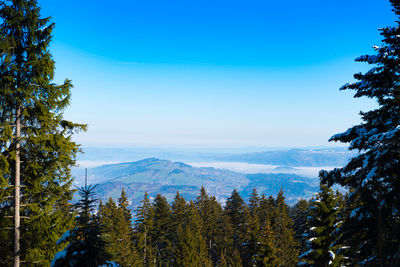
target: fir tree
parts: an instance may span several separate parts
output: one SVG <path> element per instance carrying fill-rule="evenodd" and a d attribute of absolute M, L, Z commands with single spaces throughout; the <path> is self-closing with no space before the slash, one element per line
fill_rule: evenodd
<path fill-rule="evenodd" d="M 309 205 L 308 201 L 304 199 L 300 199 L 295 205 L 295 206 L 290 209 L 290 216 L 292 219 L 294 223 L 295 238 L 299 243 L 299 253 L 300 255 L 307 251 L 308 250 L 307 246 L 307 242 L 308 238 L 305 238 L 307 237 L 303 235 L 308 229 L 307 220 Z"/>
<path fill-rule="evenodd" d="M 336 233 L 338 228 L 338 203 L 331 188 L 324 184 L 320 184 L 320 190 L 315 199 L 312 200 L 309 209 L 308 222 L 307 224 L 309 228 L 304 234 L 309 239 L 307 244 L 308 250 L 299 257 L 302 262 L 310 266 L 319 266 L 323 267 L 332 266 L 339 266 L 340 262 L 340 258 L 337 254 L 338 246 Z"/>
<path fill-rule="evenodd" d="M 122 266 L 138 266 L 139 262 L 139 258 L 134 248 L 132 240 L 133 236 L 133 230 L 131 227 L 131 216 L 125 205 L 127 201 L 124 196 L 124 192 L 122 191 L 118 207 L 111 197 L 105 205 L 101 205 L 99 209 L 100 223 L 103 226 L 102 231 L 102 236 L 106 243 L 105 249 L 111 256 L 111 260 Z"/>
<path fill-rule="evenodd" d="M 271 221 L 271 226 L 275 236 L 275 246 L 277 249 L 277 255 L 279 266 L 294 266 L 297 261 L 298 254 L 297 249 L 297 242 L 294 238 L 293 222 L 289 215 L 288 205 L 286 204 L 283 192 L 284 191 L 280 190 L 275 201 L 275 205 L 272 216 L 270 217 Z"/>
<path fill-rule="evenodd" d="M 118 209 L 122 211 L 125 220 L 130 226 L 131 224 L 132 217 L 132 213 L 131 209 L 128 208 L 129 204 L 129 201 L 124 189 L 122 187 L 120 198 L 118 198 Z"/>
<path fill-rule="evenodd" d="M 348 200 L 356 206 L 351 212 L 342 229 L 356 248 L 356 253 L 352 255 L 352 265 L 361 264 L 381 266 L 389 266 L 400 265 L 400 178 L 399 174 L 400 164 L 400 82 L 400 74 L 399 70 L 400 62 L 400 19 L 397 19 L 395 27 L 387 27 L 380 29 L 383 40 L 382 46 L 373 46 L 377 54 L 361 56 L 355 60 L 373 65 L 375 67 L 364 73 L 358 73 L 354 75 L 356 82 L 344 85 L 340 90 L 355 90 L 355 97 L 368 97 L 377 101 L 378 107 L 374 110 L 360 113 L 362 118 L 362 123 L 351 128 L 343 133 L 335 135 L 329 140 L 338 141 L 350 144 L 349 150 L 355 150 L 359 152 L 344 168 L 322 173 L 322 179 L 330 184 L 337 183 L 352 191 Z M 390 0 L 393 10 L 398 18 L 400 18 L 400 4 L 399 0 Z M 358 233 L 353 233 L 356 228 Z"/>
<path fill-rule="evenodd" d="M 186 206 L 187 204 L 185 199 L 180 195 L 178 190 L 172 204 L 172 212 L 174 233 L 177 233 L 178 229 L 178 227 L 182 225 L 186 220 L 187 213 L 186 212 Z"/>
<path fill-rule="evenodd" d="M 250 197 L 249 202 L 249 206 L 250 214 L 253 216 L 257 213 L 259 212 L 260 204 L 261 199 L 259 197 L 256 188 L 254 188 Z"/>
<path fill-rule="evenodd" d="M 218 258 L 218 262 L 217 266 L 229 266 L 230 263 L 233 256 L 234 247 L 233 244 L 233 237 L 234 233 L 230 218 L 224 211 L 218 219 L 218 223 L 217 228 L 218 230 L 215 237 L 216 246 L 218 253 L 219 257 Z"/>
<path fill-rule="evenodd" d="M 273 215 L 275 208 L 275 201 L 273 197 L 271 196 L 268 197 L 268 198 L 263 194 L 261 197 L 260 202 L 260 206 L 258 212 L 259 214 L 260 224 L 263 225 L 265 224 L 268 219 L 270 224 L 271 224 L 271 216 Z"/>
<path fill-rule="evenodd" d="M 106 243 L 101 236 L 101 227 L 98 216 L 94 215 L 97 199 L 94 198 L 94 192 L 95 186 L 90 185 L 79 188 L 79 193 L 81 198 L 75 206 L 78 213 L 76 220 L 76 226 L 73 230 L 68 230 L 58 242 L 67 242 L 68 244 L 64 251 L 61 251 L 56 254 L 52 262 L 51 266 L 58 266 L 63 267 L 68 266 L 81 267 L 96 267 L 100 265 L 105 264 L 107 260 L 110 260 L 111 256 L 105 249 Z"/>
<path fill-rule="evenodd" d="M 245 232 L 244 227 L 245 226 L 244 221 L 245 203 L 238 192 L 235 190 L 233 190 L 232 194 L 227 200 L 225 208 L 226 213 L 230 219 L 231 224 L 233 229 L 233 242 L 234 246 L 239 252 L 242 243 L 244 239 Z"/>
<path fill-rule="evenodd" d="M 171 208 L 166 199 L 166 198 L 158 194 L 154 201 L 153 208 L 154 212 L 153 223 L 153 227 L 151 232 L 151 236 L 153 243 L 154 248 L 156 252 L 156 262 L 157 266 L 172 266 L 174 258 L 173 241 L 173 225 Z"/>
<path fill-rule="evenodd" d="M 211 263 L 208 257 L 208 252 L 206 243 L 201 233 L 201 220 L 200 215 L 196 206 L 191 201 L 190 204 L 187 206 L 185 219 L 182 223 L 178 228 L 178 241 L 176 253 L 176 262 L 177 266 L 202 266 L 207 267 Z"/>
<path fill-rule="evenodd" d="M 52 38 L 51 34 L 54 27 L 49 18 L 42 18 L 36 0 L 13 0 L 0 2 L 0 68 L 0 198 L 2 210 L 14 206 L 14 200 L 5 197 L 13 195 L 17 164 L 17 159 L 21 159 L 21 205 L 20 214 L 30 218 L 21 220 L 21 248 L 19 252 L 22 261 L 49 263 L 59 248 L 55 243 L 71 224 L 74 219 L 62 209 L 72 197 L 70 167 L 75 164 L 75 156 L 79 150 L 78 145 L 71 140 L 71 135 L 75 131 L 86 127 L 63 120 L 62 113 L 70 101 L 71 80 L 66 80 L 61 86 L 53 83 L 55 64 L 49 51 L 49 45 Z M 2 241 L 0 247 L 0 262 L 9 262 L 12 255 L 9 244 Z M 11 231 L 1 231 L 0 236 L 9 243 Z M 7 227 L 13 225 L 2 217 L 0 222 Z M 1 211 L 0 216 L 11 216 L 10 211 Z M 16 137 L 20 129 L 20 138 Z"/>
<path fill-rule="evenodd" d="M 152 237 L 151 233 L 153 232 L 153 225 L 154 211 L 151 204 L 147 193 L 145 193 L 141 204 L 136 211 L 136 217 L 134 229 L 134 239 L 135 247 L 141 259 L 143 266 L 154 266 L 156 262 L 155 251 L 153 244 Z"/>
<path fill-rule="evenodd" d="M 258 239 L 256 249 L 256 253 L 252 255 L 252 260 L 253 266 L 262 267 L 275 266 L 279 266 L 278 254 L 278 250 L 275 246 L 274 241 L 274 234 L 270 225 L 269 219 L 267 220 L 264 225 L 261 229 Z"/>
<path fill-rule="evenodd" d="M 209 257 L 212 261 L 214 265 L 217 263 L 219 255 L 219 250 L 217 244 L 216 238 L 218 233 L 218 221 L 222 214 L 222 208 L 214 196 L 208 196 L 204 187 L 202 187 L 199 194 L 196 199 L 195 203 L 200 213 L 202 223 L 201 224 L 201 232 L 205 239 L 207 244 Z"/>
<path fill-rule="evenodd" d="M 251 216 L 250 209 L 246 208 L 244 214 L 245 229 L 244 240 L 242 244 L 242 252 L 243 266 L 253 266 L 254 261 L 254 257 L 258 254 L 258 251 L 260 243 L 261 235 L 260 236 L 261 228 L 260 221 L 257 213 L 255 211 Z"/>

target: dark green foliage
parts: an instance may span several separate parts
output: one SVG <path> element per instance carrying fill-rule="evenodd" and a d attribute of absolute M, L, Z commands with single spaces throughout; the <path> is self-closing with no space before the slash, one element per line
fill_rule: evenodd
<path fill-rule="evenodd" d="M 249 200 L 249 208 L 251 216 L 255 216 L 254 215 L 259 213 L 260 206 L 260 202 L 261 200 L 258 195 L 256 188 L 254 188 L 252 192 L 251 196 Z"/>
<path fill-rule="evenodd" d="M 128 201 L 123 191 L 122 190 L 118 205 L 110 198 L 105 205 L 100 205 L 99 209 L 100 223 L 102 226 L 102 236 L 106 244 L 105 249 L 111 256 L 111 260 L 122 266 L 138 266 L 139 261 L 139 257 L 133 245 L 132 238 L 133 240 L 133 230 L 131 226 L 131 220 L 132 216 L 129 209 L 127 209 Z"/>
<path fill-rule="evenodd" d="M 308 220 L 307 224 L 309 229 L 302 234 L 308 238 L 307 247 L 309 249 L 300 256 L 300 260 L 306 263 L 310 266 L 319 266 L 323 267 L 332 266 L 339 266 L 341 258 L 337 255 L 340 247 L 337 241 L 338 240 L 337 231 L 339 226 L 338 217 L 339 209 L 338 202 L 331 188 L 324 184 L 320 184 L 320 191 L 314 200 L 312 200 L 309 209 Z"/>
<path fill-rule="evenodd" d="M 309 201 L 308 201 L 304 199 L 300 199 L 294 206 L 290 208 L 290 216 L 292 219 L 294 223 L 295 238 L 299 243 L 299 253 L 300 255 L 307 251 L 307 242 L 308 238 L 307 237 L 303 235 L 306 231 L 308 229 L 307 220 L 309 205 Z"/>
<path fill-rule="evenodd" d="M 173 242 L 173 238 L 175 234 L 173 231 L 173 225 L 172 214 L 170 206 L 167 201 L 166 198 L 158 194 L 154 200 L 153 209 L 154 210 L 153 225 L 150 235 L 153 242 L 153 247 L 156 253 L 156 266 L 172 266 L 174 258 Z"/>
<path fill-rule="evenodd" d="M 271 218 L 271 226 L 274 233 L 275 246 L 277 249 L 277 255 L 279 266 L 293 266 L 296 264 L 298 255 L 297 248 L 298 243 L 294 238 L 293 222 L 289 215 L 289 210 L 284 197 L 282 189 L 278 194 L 275 201 L 275 205 Z"/>
<path fill-rule="evenodd" d="M 153 232 L 153 227 L 154 211 L 152 207 L 149 198 L 146 192 L 141 204 L 136 211 L 136 218 L 134 228 L 134 239 L 135 247 L 137 251 L 142 262 L 143 266 L 154 266 L 156 259 L 156 252 L 153 246 L 153 242 L 151 233 Z"/>
<path fill-rule="evenodd" d="M 231 195 L 227 200 L 225 208 L 225 212 L 230 219 L 230 222 L 232 226 L 233 232 L 233 245 L 236 250 L 240 252 L 240 247 L 244 240 L 245 230 L 244 232 L 245 223 L 244 225 L 245 219 L 244 214 L 246 206 L 244 201 L 236 190 L 234 190 Z"/>
<path fill-rule="evenodd" d="M 353 76 L 357 81 L 343 86 L 340 90 L 355 90 L 355 97 L 366 97 L 376 100 L 378 107 L 374 110 L 366 112 L 361 112 L 362 123 L 349 129 L 344 133 L 333 136 L 331 140 L 350 144 L 350 149 L 359 152 L 345 167 L 321 174 L 324 182 L 340 184 L 350 190 L 349 203 L 355 207 L 346 219 L 342 229 L 343 234 L 356 250 L 351 256 L 352 265 L 362 264 L 377 266 L 400 266 L 400 177 L 399 173 L 400 163 L 400 76 L 399 68 L 400 64 L 400 2 L 396 0 L 391 0 L 392 7 L 397 17 L 396 26 L 379 29 L 383 38 L 381 46 L 375 46 L 376 55 L 367 55 L 359 57 L 356 61 L 365 62 L 374 66 L 371 70 L 364 73 L 357 73 Z"/>
<path fill-rule="evenodd" d="M 273 266 L 279 266 L 280 262 L 278 258 L 278 250 L 275 245 L 274 240 L 274 234 L 270 225 L 270 221 L 266 221 L 259 233 L 257 240 L 256 253 L 252 255 L 251 262 L 253 265 L 250 266 L 264 267 Z"/>
<path fill-rule="evenodd" d="M 66 241 L 68 244 L 65 250 L 57 253 L 51 265 L 63 267 L 68 266 L 80 267 L 78 266 L 95 267 L 104 264 L 112 257 L 105 249 L 106 244 L 101 235 L 102 231 L 102 227 L 99 221 L 99 217 L 95 215 L 95 206 L 97 201 L 94 197 L 94 190 L 95 186 L 87 186 L 79 188 L 79 193 L 81 198 L 75 206 L 78 214 L 76 218 L 76 225 L 74 229 L 67 231 L 63 239 L 58 242 Z"/>
<path fill-rule="evenodd" d="M 201 218 L 198 210 L 196 206 L 191 201 L 186 209 L 186 218 L 178 228 L 178 240 L 176 252 L 176 262 L 177 266 L 203 266 L 205 267 L 210 265 L 211 261 L 208 256 L 208 251 L 206 243 L 204 238 L 201 233 Z"/>
<path fill-rule="evenodd" d="M 52 38 L 51 34 L 54 26 L 48 18 L 41 18 L 37 1 L 12 0 L 14 1 L 0 1 L 0 169 L 0 221 L 1 227 L 11 227 L 12 220 L 4 217 L 11 215 L 10 208 L 14 204 L 12 199 L 7 197 L 13 195 L 14 172 L 16 155 L 15 126 L 19 110 L 22 125 L 20 142 L 21 166 L 22 201 L 21 215 L 30 217 L 21 221 L 21 260 L 31 263 L 36 261 L 47 265 L 61 246 L 56 246 L 56 242 L 71 225 L 73 218 L 68 211 L 67 202 L 72 198 L 70 168 L 75 162 L 75 156 L 79 150 L 78 145 L 71 140 L 72 133 L 86 127 L 63 120 L 63 110 L 68 106 L 70 99 L 71 80 L 66 80 L 61 86 L 53 83 L 55 65 L 49 50 L 49 45 Z M 1 231 L 0 264 L 9 263 L 12 252 L 10 244 L 12 231 Z"/>
<path fill-rule="evenodd" d="M 234 231 L 228 215 L 224 211 L 217 221 L 218 225 L 217 232 L 215 238 L 216 246 L 218 253 L 219 257 L 217 261 L 219 266 L 229 266 L 228 264 L 232 261 L 233 249 L 233 237 Z"/>
<path fill-rule="evenodd" d="M 289 259 L 291 251 L 287 240 L 281 241 L 276 239 L 282 237 L 291 240 L 289 224 L 284 223 L 288 217 L 282 191 L 276 202 L 272 197 L 267 199 L 263 197 L 249 208 L 237 192 L 232 192 L 224 211 L 214 197 L 207 196 L 205 189 L 201 190 L 196 202 L 188 202 L 177 192 L 171 207 L 164 196 L 158 195 L 152 204 L 146 193 L 141 206 L 137 207 L 133 230 L 130 223 L 132 214 L 128 208 L 128 201 L 123 191 L 117 205 L 111 198 L 104 204 L 100 202 L 98 213 L 94 215 L 93 187 L 80 188 L 82 199 L 75 205 L 78 211 L 76 226 L 60 243 L 68 246 L 54 260 L 55 266 L 67 266 L 71 264 L 77 266 L 89 266 L 110 260 L 124 266 L 197 266 L 201 267 L 222 266 L 230 267 L 237 266 L 291 266 Z M 282 223 L 281 227 L 275 230 L 272 226 L 272 221 Z M 260 218 L 260 213 L 266 216 L 263 223 Z M 261 207 L 267 208 L 268 212 L 262 212 Z M 258 198 L 255 190 L 253 200 Z M 235 238 L 240 243 L 234 243 Z"/>
<path fill-rule="evenodd" d="M 208 251 L 208 256 L 212 261 L 214 265 L 217 263 L 219 256 L 220 251 L 217 243 L 218 229 L 218 220 L 222 215 L 222 207 L 217 201 L 214 196 L 208 196 L 203 186 L 198 197 L 195 203 L 200 213 L 201 219 L 201 232 L 205 239 L 207 245 Z"/>

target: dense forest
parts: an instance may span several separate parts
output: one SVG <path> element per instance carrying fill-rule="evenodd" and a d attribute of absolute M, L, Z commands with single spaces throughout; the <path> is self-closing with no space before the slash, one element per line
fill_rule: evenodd
<path fill-rule="evenodd" d="M 295 266 L 300 261 L 304 263 L 313 263 L 322 266 L 330 261 L 336 264 L 343 263 L 341 257 L 330 258 L 345 246 L 333 242 L 338 238 L 330 235 L 340 226 L 340 222 L 345 215 L 345 197 L 339 192 L 334 192 L 326 186 L 321 186 L 321 192 L 309 201 L 301 200 L 293 207 L 287 206 L 282 190 L 276 197 L 263 195 L 259 196 L 255 189 L 247 204 L 235 189 L 223 207 L 213 196 L 209 196 L 203 187 L 195 200 L 187 202 L 177 191 L 174 201 L 170 204 L 163 195 L 158 195 L 151 201 L 146 193 L 139 207 L 133 212 L 126 207 L 130 204 L 123 190 L 120 198 L 116 201 L 110 198 L 106 203 L 100 202 L 97 207 L 94 194 L 96 186 L 88 186 L 78 189 L 82 199 L 72 208 L 77 214 L 73 230 L 69 231 L 58 242 L 68 244 L 65 250 L 58 253 L 53 261 L 53 266 L 75 266 L 79 263 L 83 266 L 97 266 L 108 260 L 123 266 Z M 311 234 L 313 239 L 309 242 Z"/>
<path fill-rule="evenodd" d="M 344 85 L 340 90 L 355 90 L 355 98 L 366 97 L 375 100 L 378 108 L 360 114 L 362 122 L 344 132 L 333 136 L 330 141 L 346 143 L 357 154 L 342 168 L 320 172 L 320 189 L 311 200 L 300 200 L 293 208 L 286 205 L 283 191 L 276 196 L 259 196 L 255 189 L 247 204 L 235 189 L 223 205 L 202 189 L 194 201 L 186 201 L 178 192 L 171 204 L 160 194 L 152 200 L 145 194 L 141 204 L 134 211 L 128 210 L 129 202 L 123 190 L 118 200 L 109 199 L 105 204 L 96 200 L 96 186 L 89 185 L 79 188 L 80 200 L 72 205 L 73 193 L 71 171 L 81 147 L 71 139 L 75 133 L 86 129 L 86 125 L 74 123 L 63 119 L 63 112 L 70 102 L 71 81 L 67 79 L 60 86 L 54 83 L 55 63 L 49 50 L 54 25 L 49 18 L 42 18 L 36 0 L 0 1 L 0 262 L 0 266 L 116 266 L 275 266 L 400 266 L 400 13 L 399 0 L 389 0 L 397 17 L 396 26 L 381 28 L 382 44 L 374 47 L 376 54 L 361 56 L 355 60 L 374 65 L 368 72 L 354 74 L 355 82 Z M 332 190 L 333 185 L 340 185 L 347 193 L 343 195 Z"/>

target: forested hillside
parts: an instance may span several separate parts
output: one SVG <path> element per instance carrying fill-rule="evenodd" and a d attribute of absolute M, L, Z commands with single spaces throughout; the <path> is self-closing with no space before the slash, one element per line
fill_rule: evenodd
<path fill-rule="evenodd" d="M 334 193 L 325 186 L 323 192 L 309 201 L 301 200 L 291 208 L 286 203 L 283 190 L 279 192 L 276 197 L 261 195 L 254 189 L 247 204 L 237 191 L 233 190 L 223 206 L 202 187 L 194 201 L 188 201 L 177 191 L 171 204 L 160 193 L 151 201 L 146 193 L 139 206 L 133 212 L 128 208 L 129 204 L 124 189 L 117 200 L 110 198 L 104 203 L 100 201 L 97 207 L 95 196 L 96 187 L 87 186 L 80 188 L 81 200 L 73 207 L 77 214 L 74 230 L 69 231 L 59 242 L 69 244 L 65 250 L 58 253 L 53 261 L 51 266 L 60 266 L 73 265 L 78 262 L 91 262 L 91 257 L 95 255 L 97 264 L 111 261 L 124 266 L 294 266 L 305 257 L 313 259 L 310 255 L 314 255 L 336 253 L 330 246 L 334 238 L 319 251 L 315 248 L 314 254 L 310 252 L 309 234 L 313 231 L 315 238 L 322 238 L 318 231 L 309 230 L 319 226 L 317 220 L 326 215 L 313 206 L 320 205 L 329 205 L 330 216 L 322 220 L 329 220 L 329 234 L 338 229 L 338 223 L 345 214 L 344 196 L 338 192 Z M 337 250 L 342 248 L 336 243 Z M 98 232 L 98 236 L 90 236 Z"/>
<path fill-rule="evenodd" d="M 215 196 L 220 203 L 224 203 L 226 199 L 235 188 L 247 200 L 250 196 L 253 188 L 257 188 L 261 194 L 272 195 L 276 195 L 281 188 L 284 190 L 289 204 L 294 204 L 301 198 L 310 198 L 314 192 L 318 190 L 318 181 L 317 177 L 313 178 L 304 177 L 293 174 L 282 174 L 278 173 L 266 174 L 259 173 L 255 174 L 245 174 L 222 169 L 207 167 L 196 168 L 184 163 L 152 158 L 133 162 L 104 165 L 94 168 L 88 170 L 88 178 L 91 183 L 98 184 L 97 189 L 101 200 L 105 200 L 110 197 L 117 198 L 123 187 L 131 203 L 132 207 L 138 204 L 142 199 L 143 195 L 147 192 L 150 197 L 155 197 L 159 193 L 166 197 L 168 201 L 172 201 L 177 190 L 188 200 L 195 200 L 198 191 L 203 185 L 211 195 Z"/>
<path fill-rule="evenodd" d="M 351 152 L 338 156 L 344 166 L 320 171 L 318 184 L 308 183 L 307 178 L 282 174 L 245 174 L 211 168 L 196 168 L 186 164 L 152 158 L 138 162 L 109 165 L 97 168 L 99 185 L 91 184 L 74 188 L 71 172 L 81 148 L 74 138 L 76 133 L 87 129 L 87 125 L 65 120 L 63 111 L 70 105 L 72 82 L 68 79 L 56 84 L 55 77 L 55 63 L 49 49 L 54 27 L 50 17 L 42 17 L 37 0 L 0 0 L 0 266 L 89 267 L 120 266 L 155 267 L 279 267 L 304 266 L 324 267 L 333 266 L 400 266 L 400 0 L 389 0 L 393 12 L 396 17 L 395 26 L 378 29 L 382 38 L 381 44 L 373 46 L 374 54 L 361 56 L 355 60 L 373 66 L 368 71 L 355 73 L 353 81 L 344 85 L 340 90 L 353 90 L 355 99 L 363 97 L 373 100 L 374 106 L 368 111 L 360 112 L 361 120 L 347 130 L 331 137 L 330 141 L 347 144 Z M 310 162 L 309 167 L 330 164 L 338 159 L 337 154 L 326 150 L 296 151 L 289 152 L 251 153 L 234 156 L 225 160 L 255 163 L 286 162 L 284 167 Z M 229 119 L 226 112 L 212 128 L 220 139 L 222 143 L 232 138 L 231 142 L 252 137 L 234 135 L 227 137 L 222 130 L 228 121 L 236 123 L 236 112 Z M 163 140 L 170 138 L 184 142 L 188 140 L 185 135 L 176 136 L 178 131 L 168 131 Z M 165 115 L 159 129 L 178 126 Z M 300 199 L 292 193 L 300 189 L 314 195 L 307 199 Z M 112 19 L 105 21 L 113 27 L 103 35 L 107 37 L 121 26 L 112 24 Z M 167 111 L 154 106 L 141 108 L 162 113 Z M 199 127 L 194 135 L 198 137 L 209 134 Z M 107 20 L 113 6 L 96 3 L 100 7 L 107 8 Z M 291 48 L 295 45 L 292 32 L 284 32 L 290 39 Z M 123 108 L 119 101 L 125 96 L 118 96 L 118 111 L 121 116 Z M 209 90 L 207 102 L 218 95 Z M 223 12 L 214 15 L 218 20 L 228 7 L 223 5 Z M 84 28 L 87 34 L 92 38 L 84 24 L 72 29 Z M 201 118 L 208 122 L 213 114 L 208 114 Z M 101 85 L 108 83 L 96 73 Z M 302 75 L 287 78 L 296 82 Z M 102 109 L 109 111 L 109 99 Z M 269 132 L 264 128 L 253 136 Z M 175 100 L 173 96 L 156 103 Z M 197 114 L 188 116 L 197 123 Z M 237 101 L 231 107 L 239 108 L 241 102 Z M 345 195 L 333 188 L 344 188 Z M 155 91 L 150 94 L 152 102 L 156 97 Z M 92 8 L 94 3 L 80 2 Z M 112 43 L 113 54 L 119 48 Z M 124 120 L 112 116 L 121 125 Z M 245 119 L 259 122 L 259 117 Z M 68 19 L 73 22 L 74 17 L 68 13 Z M 242 121 L 241 127 L 252 125 Z M 140 129 L 147 136 L 149 129 Z M 295 114 L 281 109 L 291 117 Z M 295 94 L 293 103 L 300 101 Z M 265 102 L 255 110 L 261 111 Z M 79 195 L 73 202 L 74 192 Z M 322 90 L 326 84 L 318 83 Z M 197 101 L 200 95 L 192 95 Z M 270 190 L 277 194 L 265 194 Z M 140 200 L 134 206 L 132 200 Z M 237 13 L 248 11 L 243 8 Z M 293 9 L 293 13 L 303 13 Z M 297 138 L 298 131 L 292 137 Z"/>

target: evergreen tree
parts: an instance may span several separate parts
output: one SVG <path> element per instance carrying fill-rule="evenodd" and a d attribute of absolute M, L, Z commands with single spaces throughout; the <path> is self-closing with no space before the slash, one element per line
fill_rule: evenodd
<path fill-rule="evenodd" d="M 256 188 L 254 188 L 250 197 L 249 202 L 249 207 L 250 213 L 253 217 L 254 215 L 254 214 L 259 212 L 260 204 L 261 200 L 258 195 Z"/>
<path fill-rule="evenodd" d="M 186 212 L 186 205 L 187 205 L 186 201 L 179 193 L 179 191 L 177 191 L 176 195 L 172 204 L 172 214 L 173 220 L 172 218 L 173 224 L 173 228 L 174 233 L 178 233 L 178 227 L 182 225 L 186 220 L 187 213 Z"/>
<path fill-rule="evenodd" d="M 240 248 L 242 243 L 243 243 L 245 231 L 244 229 L 245 225 L 244 218 L 244 214 L 246 206 L 244 201 L 236 190 L 233 190 L 232 194 L 227 200 L 225 208 L 226 213 L 230 219 L 231 224 L 233 229 L 233 243 L 234 247 L 240 252 Z"/>
<path fill-rule="evenodd" d="M 70 139 L 73 132 L 86 127 L 63 120 L 62 113 L 70 101 L 71 80 L 66 80 L 61 86 L 53 83 L 55 64 L 49 51 L 49 45 L 52 38 L 51 34 L 54 27 L 49 18 L 41 18 L 39 8 L 36 0 L 14 0 L 0 2 L 0 92 L 0 204 L 2 211 L 0 221 L 5 227 L 11 227 L 13 222 L 6 222 L 5 216 L 12 216 L 11 212 L 3 210 L 14 206 L 14 200 L 7 197 L 13 195 L 18 157 L 21 161 L 21 205 L 20 214 L 24 217 L 21 222 L 21 247 L 20 251 L 21 259 L 29 263 L 36 262 L 49 263 L 60 246 L 56 246 L 56 242 L 73 221 L 73 217 L 62 209 L 72 197 L 70 167 L 75 164 L 75 157 L 80 147 Z M 11 231 L 1 231 L 0 235 L 3 239 L 0 245 L 0 261 L 9 263 L 13 253 L 9 244 Z M 16 138 L 20 128 L 14 125 L 21 125 L 19 138 Z"/>
<path fill-rule="evenodd" d="M 128 208 L 129 204 L 129 201 L 126 194 L 124 189 L 122 187 L 120 199 L 119 197 L 118 200 L 118 209 L 122 211 L 125 220 L 130 226 L 131 224 L 132 218 L 133 218 L 131 209 Z"/>
<path fill-rule="evenodd" d="M 152 237 L 151 233 L 153 232 L 153 225 L 154 211 L 151 204 L 147 193 L 145 193 L 141 204 L 136 211 L 136 217 L 134 229 L 134 239 L 135 247 L 141 259 L 143 266 L 147 267 L 154 266 L 156 262 L 155 251 L 153 244 Z"/>
<path fill-rule="evenodd" d="M 303 234 L 308 237 L 308 242 L 307 244 L 308 250 L 299 257 L 302 262 L 310 266 L 319 266 L 323 267 L 332 266 L 339 266 L 340 262 L 340 258 L 337 254 L 338 246 L 336 233 L 338 228 L 338 203 L 331 188 L 324 184 L 320 184 L 320 191 L 312 201 L 309 209 L 308 224 L 309 229 Z"/>
<path fill-rule="evenodd" d="M 275 246 L 274 241 L 274 234 L 270 225 L 269 219 L 267 220 L 261 230 L 257 243 L 256 249 L 256 253 L 252 255 L 252 260 L 253 266 L 261 267 L 276 266 L 280 265 L 278 258 L 278 250 Z"/>
<path fill-rule="evenodd" d="M 204 187 L 202 187 L 199 194 L 196 199 L 195 203 L 200 213 L 201 219 L 202 221 L 201 226 L 201 232 L 205 239 L 208 249 L 208 254 L 214 265 L 218 263 L 219 251 L 216 239 L 218 232 L 218 221 L 222 214 L 222 208 L 214 196 L 208 196 Z"/>
<path fill-rule="evenodd" d="M 308 250 L 307 246 L 307 242 L 308 238 L 307 237 L 303 235 L 308 229 L 307 219 L 308 215 L 309 203 L 308 201 L 304 199 L 300 199 L 295 205 L 294 207 L 290 208 L 290 216 L 292 219 L 294 223 L 295 238 L 299 243 L 299 253 L 300 255 L 304 253 Z"/>
<path fill-rule="evenodd" d="M 202 266 L 207 267 L 211 263 L 208 257 L 208 252 L 206 243 L 201 233 L 201 220 L 199 212 L 196 206 L 191 201 L 186 210 L 186 220 L 182 221 L 182 225 L 179 225 L 178 230 L 178 241 L 176 253 L 176 262 L 177 266 Z"/>
<path fill-rule="evenodd" d="M 174 255 L 173 244 L 173 237 L 176 233 L 173 233 L 173 225 L 171 208 L 166 199 L 166 198 L 158 194 L 154 201 L 153 208 L 154 212 L 153 223 L 153 227 L 151 233 L 151 237 L 156 254 L 156 266 L 173 266 Z"/>
<path fill-rule="evenodd" d="M 364 73 L 358 73 L 353 76 L 357 81 L 343 86 L 341 90 L 355 90 L 355 97 L 368 97 L 377 101 L 378 107 L 374 110 L 360 113 L 362 117 L 362 123 L 351 128 L 343 133 L 335 135 L 329 140 L 338 141 L 350 144 L 349 150 L 355 150 L 359 152 L 345 167 L 328 172 L 322 172 L 323 181 L 339 184 L 352 191 L 348 200 L 356 206 L 346 220 L 342 229 L 356 247 L 356 253 L 352 255 L 352 264 L 363 264 L 381 266 L 391 266 L 400 265 L 400 180 L 399 176 L 400 162 L 400 74 L 399 70 L 400 62 L 400 19 L 397 19 L 395 27 L 387 27 L 380 29 L 383 40 L 382 46 L 373 46 L 377 54 L 361 56 L 355 60 L 373 65 L 375 67 Z M 396 0 L 390 0 L 396 16 L 400 18 L 400 2 Z M 353 233 L 356 228 L 358 233 Z"/>
<path fill-rule="evenodd" d="M 260 203 L 260 207 L 258 212 L 259 214 L 260 223 L 261 225 L 265 225 L 265 224 L 268 219 L 270 225 L 271 223 L 271 215 L 272 217 L 275 210 L 275 199 L 271 196 L 270 196 L 267 198 L 264 194 L 261 196 Z"/>
<path fill-rule="evenodd" d="M 244 241 L 242 244 L 242 252 L 243 266 L 254 266 L 254 258 L 258 253 L 260 242 L 261 236 L 260 231 L 261 233 L 261 227 L 259 218 L 257 213 L 253 211 L 253 215 L 250 214 L 250 209 L 246 208 L 244 214 L 245 229 Z"/>
<path fill-rule="evenodd" d="M 234 233 L 230 218 L 224 211 L 218 219 L 217 226 L 218 230 L 215 237 L 216 247 L 219 256 L 218 258 L 218 262 L 217 266 L 230 266 L 231 258 L 232 260 L 234 250 L 233 241 L 233 237 Z"/>
<path fill-rule="evenodd" d="M 138 266 L 139 262 L 139 258 L 134 248 L 132 240 L 133 236 L 133 230 L 131 227 L 131 217 L 130 213 L 126 213 L 128 210 L 125 205 L 127 201 L 124 197 L 124 192 L 122 191 L 118 207 L 111 197 L 105 205 L 101 205 L 99 209 L 100 223 L 103 226 L 102 231 L 102 236 L 106 243 L 106 251 L 112 256 L 111 260 L 122 266 Z"/>
<path fill-rule="evenodd" d="M 289 215 L 288 205 L 286 204 L 283 192 L 284 191 L 280 190 L 275 201 L 275 205 L 272 216 L 270 217 L 271 221 L 271 226 L 275 236 L 275 246 L 277 249 L 277 255 L 279 266 L 294 266 L 297 262 L 298 253 L 297 250 L 297 242 L 294 238 L 293 222 Z"/>
<path fill-rule="evenodd" d="M 76 220 L 76 226 L 73 230 L 68 230 L 58 242 L 58 243 L 67 242 L 68 244 L 64 250 L 57 253 L 54 258 L 51 265 L 63 267 L 68 266 L 81 267 L 96 267 L 100 265 L 105 264 L 107 260 L 110 260 L 111 256 L 105 249 L 106 243 L 101 236 L 101 226 L 99 221 L 99 217 L 95 215 L 95 208 L 97 199 L 94 198 L 94 192 L 95 186 L 88 186 L 79 188 L 79 193 L 81 198 L 75 206 L 78 213 Z"/>

